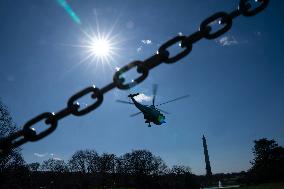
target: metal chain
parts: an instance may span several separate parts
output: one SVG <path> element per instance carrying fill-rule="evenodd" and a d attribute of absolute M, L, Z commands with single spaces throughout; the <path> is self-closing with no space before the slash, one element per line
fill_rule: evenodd
<path fill-rule="evenodd" d="M 170 64 L 175 63 L 186 56 L 191 52 L 193 44 L 204 38 L 209 39 L 214 39 L 225 33 L 231 28 L 233 19 L 241 15 L 248 17 L 253 16 L 265 9 L 270 1 L 268 0 L 259 0 L 255 1 L 256 5 L 253 7 L 249 0 L 240 0 L 238 8 L 230 13 L 222 12 L 218 12 L 205 19 L 200 25 L 199 30 L 188 36 L 176 36 L 161 45 L 156 54 L 143 61 L 135 61 L 128 64 L 117 71 L 114 75 L 112 83 L 111 83 L 100 89 L 94 86 L 88 87 L 82 90 L 70 97 L 65 108 L 55 113 L 46 112 L 39 115 L 30 120 L 24 125 L 22 130 L 16 132 L 7 137 L 0 140 L 0 154 L 4 154 L 17 147 L 29 141 L 32 142 L 37 141 L 45 137 L 54 131 L 57 127 L 58 121 L 72 114 L 76 116 L 82 116 L 94 110 L 100 106 L 103 101 L 103 95 L 112 89 L 116 88 L 124 90 L 129 89 L 140 83 L 146 79 L 150 70 L 162 63 Z M 140 76 L 135 79 L 132 82 L 124 84 L 125 80 L 122 75 L 131 69 L 136 68 Z M 91 98 L 95 100 L 94 103 L 82 109 L 77 101 L 81 98 L 91 93 Z M 182 51 L 171 57 L 168 48 L 169 48 L 179 42 Z M 43 121 L 48 126 L 46 129 L 39 133 L 31 126 Z M 217 23 L 221 26 L 218 30 L 212 32 L 212 24 Z"/>

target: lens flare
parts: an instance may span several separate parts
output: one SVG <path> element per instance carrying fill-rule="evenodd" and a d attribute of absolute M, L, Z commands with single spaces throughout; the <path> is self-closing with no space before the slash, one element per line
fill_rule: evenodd
<path fill-rule="evenodd" d="M 80 19 L 77 15 L 72 9 L 70 5 L 65 1 L 67 0 L 57 0 L 58 4 L 63 7 L 65 11 L 69 14 L 74 22 L 78 24 L 81 24 L 81 20 Z"/>

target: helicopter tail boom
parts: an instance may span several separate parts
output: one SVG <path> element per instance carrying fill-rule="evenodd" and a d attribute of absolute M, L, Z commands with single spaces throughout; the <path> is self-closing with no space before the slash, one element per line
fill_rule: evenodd
<path fill-rule="evenodd" d="M 139 93 L 135 93 L 137 94 L 130 94 L 127 96 L 131 98 L 139 95 Z"/>

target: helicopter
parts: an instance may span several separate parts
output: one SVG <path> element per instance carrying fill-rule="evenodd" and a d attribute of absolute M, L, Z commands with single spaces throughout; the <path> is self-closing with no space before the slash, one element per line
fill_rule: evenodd
<path fill-rule="evenodd" d="M 168 103 L 186 98 L 190 96 L 191 95 L 185 95 L 168 101 L 155 105 L 156 95 L 158 87 L 157 83 L 156 85 L 155 83 L 153 86 L 153 94 L 152 105 L 145 105 L 138 102 L 134 97 L 140 95 L 140 93 L 130 94 L 127 96 L 133 101 L 131 102 L 120 100 L 116 100 L 117 102 L 122 103 L 136 105 L 134 106 L 140 110 L 140 112 L 130 115 L 130 117 L 133 117 L 138 115 L 142 113 L 144 115 L 145 123 L 148 123 L 148 127 L 151 127 L 151 122 L 155 124 L 156 125 L 163 125 L 161 124 L 166 123 L 165 120 L 165 116 L 161 113 L 168 114 L 170 113 L 157 107 Z"/>

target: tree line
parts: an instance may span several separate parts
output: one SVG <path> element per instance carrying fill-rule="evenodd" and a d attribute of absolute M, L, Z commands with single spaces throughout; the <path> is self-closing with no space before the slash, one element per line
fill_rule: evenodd
<path fill-rule="evenodd" d="M 163 160 L 158 156 L 153 155 L 150 151 L 146 150 L 134 150 L 119 157 L 114 154 L 104 153 L 100 155 L 94 150 L 77 150 L 71 157 L 67 163 L 66 161 L 54 158 L 51 158 L 42 162 L 42 164 L 37 162 L 28 164 L 27 167 L 32 171 L 41 171 L 64 172 L 79 172 L 84 174 L 87 173 L 106 173 L 113 174 L 111 173 L 126 174 L 155 175 L 159 175 L 172 172 L 174 173 L 187 172 L 191 172 L 189 167 L 185 166 L 173 166 L 173 168 L 169 169 Z"/>
<path fill-rule="evenodd" d="M 85 186 L 108 187 L 121 187 L 123 186 L 139 188 L 153 188 L 151 187 L 172 188 L 175 186 L 179 186 L 179 188 L 198 187 L 197 183 L 194 179 L 195 176 L 191 173 L 190 167 L 186 166 L 176 165 L 169 168 L 159 156 L 152 155 L 154 154 L 147 150 L 133 150 L 130 152 L 118 157 L 114 154 L 104 153 L 100 155 L 94 150 L 77 150 L 66 163 L 64 160 L 51 158 L 40 163 L 37 162 L 26 164 L 19 162 L 18 167 L 22 169 L 22 172 L 29 173 L 30 179 L 42 176 L 43 177 L 52 174 L 54 177 L 49 180 L 52 180 L 56 186 L 63 184 L 77 184 L 81 186 Z M 76 181 L 71 181 L 63 183 L 62 182 L 63 177 L 69 177 L 73 175 L 81 179 L 75 179 Z M 2 173 L 10 173 L 15 170 L 15 166 L 11 167 L 7 167 Z M 8 177 L 12 182 L 14 182 L 14 178 Z M 178 184 L 175 180 L 179 180 Z M 37 181 L 33 181 L 34 184 Z"/>

